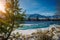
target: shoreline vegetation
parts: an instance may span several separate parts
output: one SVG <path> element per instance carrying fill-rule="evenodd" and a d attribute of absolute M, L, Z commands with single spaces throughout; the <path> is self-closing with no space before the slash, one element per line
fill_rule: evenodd
<path fill-rule="evenodd" d="M 60 40 L 60 25 L 57 25 L 53 24 L 55 25 L 50 25 L 50 27 L 46 28 L 36 29 L 36 31 L 34 31 L 30 34 L 28 34 L 28 31 L 26 35 L 25 34 L 24 35 L 21 33 L 19 33 L 21 32 L 17 30 L 16 32 L 12 33 L 10 37 L 8 38 L 11 40 Z M 23 31 L 24 34 L 25 32 Z M 29 31 L 31 31 L 30 29 Z M 2 35 L 3 35 L 3 34 L 2 33 Z"/>
<path fill-rule="evenodd" d="M 53 19 L 49 19 L 45 18 L 46 19 L 29 19 L 24 21 L 60 21 L 60 18 Z"/>
<path fill-rule="evenodd" d="M 25 20 L 28 21 L 60 21 L 60 15 L 58 14 L 59 15 L 47 16 L 41 15 L 37 13 L 35 14 L 26 14 Z"/>

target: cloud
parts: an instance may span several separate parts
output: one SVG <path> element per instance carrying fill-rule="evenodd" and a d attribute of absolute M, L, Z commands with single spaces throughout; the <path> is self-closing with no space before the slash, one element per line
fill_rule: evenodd
<path fill-rule="evenodd" d="M 26 12 L 27 14 L 34 14 L 34 13 L 37 13 L 42 15 L 46 15 L 47 17 L 48 15 L 53 15 L 54 14 L 56 9 L 54 8 L 54 5 L 52 6 L 52 3 L 50 7 L 49 5 L 46 5 L 47 3 L 44 2 L 44 1 L 37 1 L 37 0 L 22 0 L 21 6 L 23 9 L 26 9 Z M 47 1 L 48 2 L 48 1 Z M 49 3 L 48 4 L 49 4 Z"/>
<path fill-rule="evenodd" d="M 50 16 L 54 15 L 55 12 L 45 12 L 47 13 L 43 12 L 42 11 L 41 15 Z"/>
<path fill-rule="evenodd" d="M 36 10 L 30 12 L 30 14 L 35 14 L 36 13 L 41 15 L 50 16 L 54 15 L 56 12 L 57 11 L 50 11 L 45 8 L 44 10 L 44 8 L 42 9 L 43 8 Z"/>

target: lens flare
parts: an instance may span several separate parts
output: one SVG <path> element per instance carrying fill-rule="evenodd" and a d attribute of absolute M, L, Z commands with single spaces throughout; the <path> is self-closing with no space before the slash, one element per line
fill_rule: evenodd
<path fill-rule="evenodd" d="M 5 0 L 0 0 L 0 11 L 6 12 L 5 11 Z"/>

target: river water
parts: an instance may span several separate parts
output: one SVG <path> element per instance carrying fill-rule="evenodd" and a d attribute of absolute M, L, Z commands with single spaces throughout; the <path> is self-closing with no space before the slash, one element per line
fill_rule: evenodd
<path fill-rule="evenodd" d="M 26 21 L 23 23 L 28 25 L 23 25 L 23 27 L 21 28 L 17 28 L 20 30 L 32 29 L 42 28 L 46 28 L 50 26 L 51 25 L 55 25 L 53 24 L 58 25 L 60 25 L 60 21 Z"/>

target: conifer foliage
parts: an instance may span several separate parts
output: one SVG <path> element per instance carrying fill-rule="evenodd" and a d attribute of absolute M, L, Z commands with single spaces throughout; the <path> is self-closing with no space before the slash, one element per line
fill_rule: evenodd
<path fill-rule="evenodd" d="M 20 11 L 23 9 L 21 7 L 20 9 L 19 2 L 21 0 L 6 0 L 6 2 L 5 9 L 6 7 L 5 11 L 7 11 L 2 15 L 6 16 L 4 18 L 0 18 L 0 34 L 2 34 L 3 38 L 4 36 L 6 40 L 8 40 L 8 39 L 10 36 L 13 30 L 14 30 L 19 27 L 20 27 L 20 22 L 18 21 L 24 21 L 25 11 L 24 12 Z"/>

